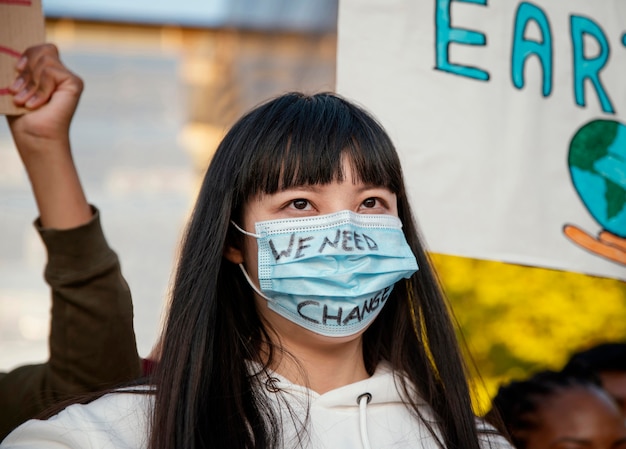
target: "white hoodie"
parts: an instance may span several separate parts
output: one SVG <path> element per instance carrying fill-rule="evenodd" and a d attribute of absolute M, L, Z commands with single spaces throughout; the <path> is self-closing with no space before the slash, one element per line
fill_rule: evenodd
<path fill-rule="evenodd" d="M 277 412 L 282 419 L 284 431 L 283 444 L 284 449 L 300 448 L 313 449 L 339 448 L 344 449 L 380 449 L 385 448 L 404 449 L 413 448 L 438 449 L 437 443 L 422 421 L 416 418 L 405 405 L 396 387 L 393 374 L 389 366 L 383 363 L 370 378 L 333 390 L 321 395 L 302 386 L 296 385 L 275 374 L 265 383 L 266 394 L 274 402 Z M 144 394 L 117 392 L 102 397 L 86 405 L 73 405 L 46 421 L 30 420 L 13 431 L 0 445 L 0 449 L 23 448 L 65 448 L 138 449 L 147 447 L 148 423 L 154 398 L 150 393 Z M 483 437 L 485 449 L 511 449 L 510 445 L 500 436 L 487 434 Z M 427 419 L 432 416 L 429 408 L 425 403 L 421 414 Z M 302 419 L 305 415 L 309 406 L 309 420 L 303 432 Z"/>

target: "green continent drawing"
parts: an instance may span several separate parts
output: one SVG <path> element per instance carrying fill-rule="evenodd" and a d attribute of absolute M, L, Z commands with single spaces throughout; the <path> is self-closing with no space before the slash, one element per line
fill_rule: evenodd
<path fill-rule="evenodd" d="M 626 238 L 626 125 L 610 120 L 595 120 L 586 124 L 579 129 L 573 138 L 570 145 L 568 161 L 571 178 L 574 186 L 584 205 L 596 222 L 606 230 L 622 238 Z"/>

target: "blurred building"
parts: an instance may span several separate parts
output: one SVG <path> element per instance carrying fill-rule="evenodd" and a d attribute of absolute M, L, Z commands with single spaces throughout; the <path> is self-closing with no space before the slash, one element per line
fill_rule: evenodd
<path fill-rule="evenodd" d="M 181 135 L 182 141 L 200 171 L 206 166 L 207 160 L 226 128 L 247 109 L 268 98 L 292 90 L 310 92 L 334 89 L 338 0 L 215 0 L 210 2 L 195 0 L 162 1 L 146 0 L 124 1 L 48 0 L 43 3 L 52 38 L 70 34 L 79 42 L 88 35 L 105 45 L 111 40 L 133 44 L 144 42 L 149 45 L 161 45 L 181 55 L 180 77 L 185 90 L 186 125 Z"/>

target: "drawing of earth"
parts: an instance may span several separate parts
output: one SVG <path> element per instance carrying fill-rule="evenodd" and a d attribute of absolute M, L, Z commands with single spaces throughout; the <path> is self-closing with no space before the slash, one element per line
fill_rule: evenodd
<path fill-rule="evenodd" d="M 584 125 L 577 131 L 570 144 L 568 162 L 572 182 L 585 207 L 598 224 L 605 230 L 619 237 L 626 238 L 626 125 L 613 120 L 594 120 Z"/>

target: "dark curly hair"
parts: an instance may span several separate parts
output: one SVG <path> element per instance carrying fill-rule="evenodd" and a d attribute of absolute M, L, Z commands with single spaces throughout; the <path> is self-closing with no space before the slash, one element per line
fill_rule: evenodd
<path fill-rule="evenodd" d="M 585 367 L 599 373 L 606 371 L 626 371 L 626 343 L 618 342 L 613 343 L 604 343 L 576 353 L 572 355 L 565 368 L 572 367 L 576 365 Z"/>
<path fill-rule="evenodd" d="M 490 423 L 510 439 L 511 443 L 518 449 L 525 449 L 528 432 L 537 429 L 540 424 L 537 415 L 538 410 L 545 399 L 554 395 L 563 390 L 576 387 L 593 388 L 603 388 L 598 376 L 592 371 L 583 366 L 574 365 L 560 371 L 545 370 L 537 373 L 526 380 L 520 381 L 513 381 L 500 387 L 492 402 L 492 407 L 485 417 L 486 421 Z"/>

